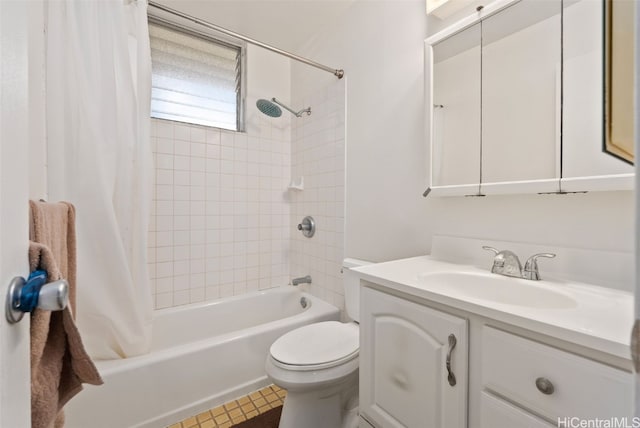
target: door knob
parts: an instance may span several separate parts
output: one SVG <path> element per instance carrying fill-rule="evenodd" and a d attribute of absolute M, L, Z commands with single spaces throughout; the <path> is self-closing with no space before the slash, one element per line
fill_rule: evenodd
<path fill-rule="evenodd" d="M 25 312 L 32 312 L 36 307 L 45 310 L 57 311 L 62 310 L 68 305 L 69 283 L 63 279 L 45 284 L 47 277 L 46 272 L 42 271 L 35 271 L 29 276 L 28 280 L 18 276 L 13 278 L 10 284 L 7 292 L 5 308 L 6 318 L 9 323 L 13 324 L 19 322 L 22 318 Z"/>

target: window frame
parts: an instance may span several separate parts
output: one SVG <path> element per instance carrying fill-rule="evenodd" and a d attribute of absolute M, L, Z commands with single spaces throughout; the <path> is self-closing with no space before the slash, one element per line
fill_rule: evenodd
<path fill-rule="evenodd" d="M 239 49 L 239 78 L 237 75 L 237 83 L 240 87 L 236 92 L 236 130 L 184 121 L 175 121 L 170 119 L 158 118 L 150 115 L 151 118 L 155 119 L 187 124 L 193 126 L 203 126 L 211 128 L 234 132 L 246 132 L 246 111 L 247 61 L 246 57 L 247 49 L 247 43 L 241 40 L 211 30 L 196 28 L 180 18 L 170 19 L 153 14 L 150 9 L 147 15 L 149 24 L 163 26 L 169 29 L 216 44 Z"/>

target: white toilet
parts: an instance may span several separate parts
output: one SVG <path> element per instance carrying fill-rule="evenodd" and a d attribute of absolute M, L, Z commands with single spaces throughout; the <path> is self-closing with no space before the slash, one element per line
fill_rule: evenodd
<path fill-rule="evenodd" d="M 301 327 L 285 334 L 275 341 L 271 347 L 266 363 L 266 372 L 273 383 L 287 390 L 287 394 L 278 428 L 357 428 L 359 341 L 359 280 L 350 272 L 351 268 L 368 264 L 362 261 L 346 258 L 343 263 L 343 282 L 345 290 L 345 304 L 347 315 L 355 321 L 344 323 L 334 321 L 322 322 Z"/>

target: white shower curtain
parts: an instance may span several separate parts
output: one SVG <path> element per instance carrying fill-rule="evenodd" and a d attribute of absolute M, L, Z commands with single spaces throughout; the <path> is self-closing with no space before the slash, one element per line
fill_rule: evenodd
<path fill-rule="evenodd" d="M 152 305 L 147 266 L 147 242 L 151 197 L 150 98 L 151 66 L 145 1 L 101 0 L 52 0 L 47 3 L 46 36 L 46 56 L 47 175 L 50 200 L 68 200 L 76 206 L 78 279 L 77 284 L 77 321 L 86 349 L 93 358 L 104 359 L 128 357 L 148 352 L 150 345 Z"/>

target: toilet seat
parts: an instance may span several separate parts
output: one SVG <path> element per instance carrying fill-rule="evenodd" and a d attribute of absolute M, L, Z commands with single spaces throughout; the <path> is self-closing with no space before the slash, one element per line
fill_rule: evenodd
<path fill-rule="evenodd" d="M 359 351 L 359 326 L 354 323 L 342 323 L 334 321 L 327 321 L 304 326 L 289 332 L 282 336 L 273 343 L 270 350 L 271 359 L 274 365 L 283 369 L 295 371 L 307 371 L 331 368 L 341 365 L 358 357 Z"/>

